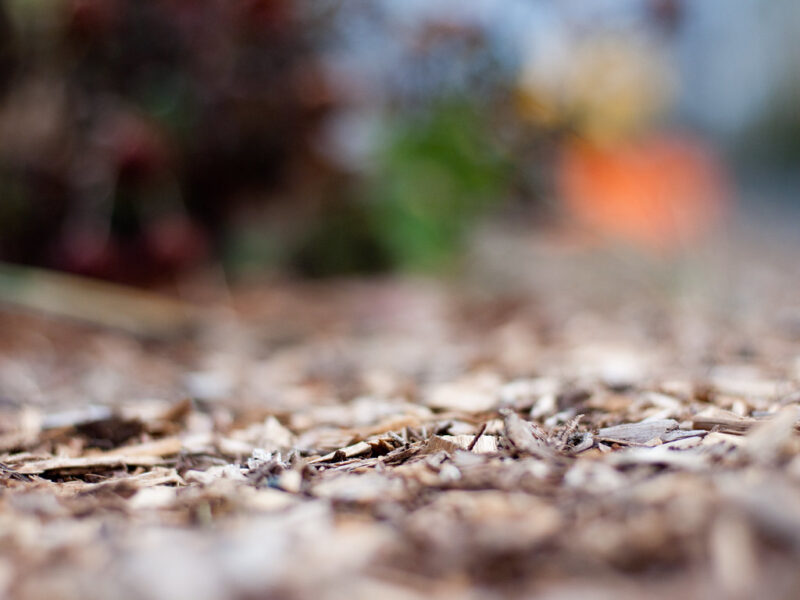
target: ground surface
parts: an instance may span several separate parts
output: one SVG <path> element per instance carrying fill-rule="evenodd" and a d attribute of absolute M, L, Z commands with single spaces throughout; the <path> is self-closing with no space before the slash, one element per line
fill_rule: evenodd
<path fill-rule="evenodd" d="M 795 433 L 800 397 L 800 281 L 788 250 L 763 246 L 730 234 L 725 241 L 666 266 L 649 260 L 555 244 L 493 241 L 475 259 L 472 271 L 461 284 L 402 281 L 278 284 L 237 291 L 225 306 L 212 309 L 193 339 L 147 341 L 106 330 L 16 311 L 0 314 L 0 598 L 220 599 L 225 598 L 638 598 L 645 591 L 653 597 L 796 597 L 800 543 L 800 438 Z"/>

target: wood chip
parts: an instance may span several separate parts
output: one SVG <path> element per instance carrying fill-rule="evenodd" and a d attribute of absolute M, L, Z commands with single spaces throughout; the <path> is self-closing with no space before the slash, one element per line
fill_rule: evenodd
<path fill-rule="evenodd" d="M 177 438 L 167 438 L 162 440 L 119 448 L 113 451 L 100 454 L 71 458 L 65 458 L 55 457 L 50 459 L 27 462 L 19 466 L 18 472 L 29 474 L 39 474 L 51 471 L 68 470 L 87 470 L 97 468 L 105 468 L 123 466 L 154 466 L 167 464 L 167 457 L 177 455 L 181 448 L 181 441 Z"/>
<path fill-rule="evenodd" d="M 522 452 L 542 458 L 553 458 L 556 453 L 552 448 L 548 447 L 545 441 L 538 437 L 534 436 L 532 423 L 523 420 L 515 413 L 507 408 L 500 411 L 504 418 L 505 432 L 506 437 L 513 447 Z"/>
<path fill-rule="evenodd" d="M 613 442 L 629 444 L 644 444 L 655 439 L 665 440 L 666 435 L 676 430 L 679 426 L 678 422 L 672 419 L 665 419 L 661 420 L 647 420 L 636 423 L 623 424 L 599 429 L 596 438 L 605 442 Z M 672 437 L 669 441 L 680 438 Z"/>
<path fill-rule="evenodd" d="M 441 438 L 455 444 L 464 450 L 469 450 L 474 453 L 483 454 L 498 452 L 498 444 L 497 437 L 493 436 L 484 435 L 476 439 L 476 436 L 470 435 L 459 435 L 455 436 L 445 435 Z"/>
<path fill-rule="evenodd" d="M 79 457 L 71 458 L 56 458 L 24 464 L 17 469 L 20 474 L 41 474 L 46 472 L 70 470 L 90 471 L 94 469 L 103 468 L 131 466 L 142 466 L 151 467 L 166 464 L 165 460 L 158 456 L 127 456 L 118 454 L 108 456 L 104 455 Z"/>
<path fill-rule="evenodd" d="M 309 464 L 313 464 L 329 462 L 340 460 L 348 459 L 363 455 L 371 452 L 372 446 L 368 443 L 363 441 L 334 451 L 322 456 L 309 460 Z"/>

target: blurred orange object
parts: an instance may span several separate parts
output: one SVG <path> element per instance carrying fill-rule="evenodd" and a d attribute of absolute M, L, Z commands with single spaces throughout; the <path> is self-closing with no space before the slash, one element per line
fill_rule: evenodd
<path fill-rule="evenodd" d="M 723 170 L 711 150 L 697 140 L 672 134 L 658 136 L 601 147 L 585 141 L 570 140 L 565 143 L 558 168 L 558 191 L 570 216 L 582 225 L 597 233 L 661 251 L 677 251 L 687 244 L 698 240 L 719 218 L 727 198 L 727 185 Z"/>

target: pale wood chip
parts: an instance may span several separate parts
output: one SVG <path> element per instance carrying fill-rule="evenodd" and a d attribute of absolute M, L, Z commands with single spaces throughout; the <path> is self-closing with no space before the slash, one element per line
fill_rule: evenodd
<path fill-rule="evenodd" d="M 168 464 L 166 457 L 177 455 L 181 448 L 180 438 L 174 437 L 141 444 L 119 448 L 105 453 L 71 458 L 67 457 L 56 457 L 39 461 L 27 462 L 19 467 L 19 473 L 35 474 L 66 469 L 82 469 L 103 468 L 123 466 L 152 466 Z"/>
<path fill-rule="evenodd" d="M 355 444 L 337 450 L 329 453 L 323 456 L 318 457 L 308 460 L 309 464 L 314 464 L 334 461 L 338 456 L 340 460 L 348 459 L 363 455 L 371 452 L 372 446 L 366 442 L 362 441 Z"/>
<path fill-rule="evenodd" d="M 464 450 L 469 450 L 470 445 L 475 442 L 474 446 L 471 448 L 471 452 L 482 454 L 492 453 L 498 451 L 498 441 L 496 436 L 483 435 L 475 441 L 477 436 L 471 435 L 445 435 L 440 438 L 457 445 Z"/>
<path fill-rule="evenodd" d="M 692 421 L 692 427 L 696 429 L 711 430 L 719 431 L 724 433 L 743 434 L 749 431 L 758 421 L 755 419 L 751 419 L 739 417 L 701 417 L 697 416 Z"/>
<path fill-rule="evenodd" d="M 505 434 L 507 439 L 517 450 L 526 453 L 542 458 L 552 458 L 556 456 L 555 451 L 547 445 L 543 435 L 534 435 L 534 424 L 523 420 L 515 413 L 508 409 L 501 409 L 500 413 L 504 416 Z"/>
<path fill-rule="evenodd" d="M 647 420 L 636 423 L 623 424 L 615 426 L 602 428 L 598 430 L 597 437 L 599 440 L 607 442 L 617 442 L 629 444 L 644 444 L 657 438 L 666 441 L 664 436 L 678 428 L 679 424 L 673 419 L 662 419 L 660 420 Z M 670 441 L 676 439 L 671 437 Z"/>
<path fill-rule="evenodd" d="M 449 440 L 442 436 L 433 435 L 429 438 L 423 447 L 419 450 L 419 454 L 435 454 L 442 451 L 451 454 L 463 448 L 458 443 Z"/>
<path fill-rule="evenodd" d="M 104 468 L 130 466 L 143 466 L 148 467 L 166 464 L 167 461 L 159 456 L 142 456 L 114 454 L 115 455 L 104 455 L 68 458 L 56 458 L 24 464 L 19 468 L 18 472 L 24 474 L 39 474 L 52 471 L 69 470 L 89 470 L 97 468 Z"/>

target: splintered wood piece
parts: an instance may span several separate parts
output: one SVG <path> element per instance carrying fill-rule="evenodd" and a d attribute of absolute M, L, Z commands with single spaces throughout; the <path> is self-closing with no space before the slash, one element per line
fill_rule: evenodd
<path fill-rule="evenodd" d="M 753 425 L 757 423 L 756 419 L 718 417 L 698 417 L 692 420 L 692 426 L 697 429 L 710 430 L 716 430 L 725 433 L 743 434 L 749 431 Z"/>
<path fill-rule="evenodd" d="M 56 458 L 24 464 L 16 470 L 21 474 L 41 474 L 47 472 L 66 470 L 89 470 L 97 468 L 104 468 L 128 466 L 142 466 L 147 467 L 163 465 L 167 462 L 159 456 L 148 456 L 100 455 L 96 456 L 65 458 Z"/>
<path fill-rule="evenodd" d="M 186 485 L 184 481 L 174 468 L 157 466 L 138 474 L 128 475 L 122 478 L 113 478 L 107 481 L 96 482 L 70 481 L 57 484 L 58 488 L 64 493 L 81 493 L 110 487 L 118 484 L 122 484 L 132 489 L 143 489 L 156 486 L 169 485 Z"/>
<path fill-rule="evenodd" d="M 165 457 L 177 455 L 181 448 L 181 443 L 178 438 L 174 437 L 141 444 L 119 448 L 112 451 L 100 454 L 72 458 L 68 457 L 58 457 L 25 463 L 19 466 L 17 472 L 25 474 L 39 474 L 52 471 L 81 469 L 104 468 L 123 466 L 159 466 L 168 463 Z"/>
<path fill-rule="evenodd" d="M 695 429 L 714 430 L 724 433 L 738 434 L 742 435 L 749 432 L 752 428 L 762 423 L 770 421 L 773 418 L 761 418 L 757 419 L 753 418 L 717 416 L 711 416 L 707 417 L 699 416 L 692 419 L 692 425 Z M 800 423 L 795 423 L 794 428 L 795 432 L 800 432 Z"/>
<path fill-rule="evenodd" d="M 372 450 L 372 446 L 366 442 L 362 441 L 355 444 L 334 451 L 322 456 L 309 460 L 308 463 L 311 464 L 339 461 L 356 457 L 366 454 Z"/>

